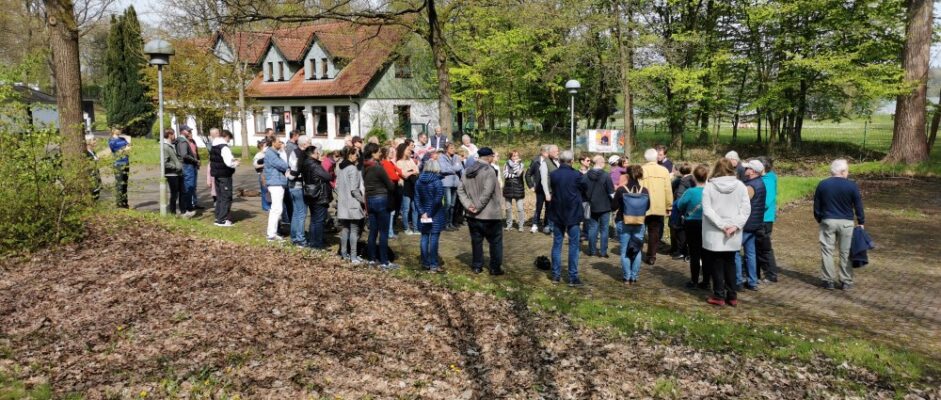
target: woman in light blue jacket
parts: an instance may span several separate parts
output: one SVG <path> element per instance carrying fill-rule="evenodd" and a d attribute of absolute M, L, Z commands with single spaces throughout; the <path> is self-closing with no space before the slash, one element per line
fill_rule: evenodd
<path fill-rule="evenodd" d="M 287 186 L 287 178 L 285 174 L 289 169 L 283 149 L 283 143 L 279 138 L 275 137 L 270 147 L 265 151 L 264 162 L 264 174 L 271 201 L 271 207 L 269 211 L 266 234 L 268 241 L 281 241 L 284 239 L 277 235 L 278 224 L 281 218 L 285 190 Z"/>

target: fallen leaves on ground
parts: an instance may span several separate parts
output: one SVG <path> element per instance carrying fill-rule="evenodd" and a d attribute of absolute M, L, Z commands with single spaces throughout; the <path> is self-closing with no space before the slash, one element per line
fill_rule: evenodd
<path fill-rule="evenodd" d="M 642 337 L 619 337 L 575 325 L 558 316 L 531 311 L 522 304 L 477 293 L 452 291 L 432 284 L 394 278 L 380 272 L 349 267 L 328 255 L 302 255 L 276 248 L 249 248 L 221 241 L 194 239 L 137 221 L 109 217 L 92 222 L 85 242 L 41 251 L 25 258 L 0 260 L 0 347 L 11 356 L 0 364 L 0 374 L 12 374 L 24 381 L 49 382 L 57 393 L 81 392 L 87 399 L 111 398 L 174 397 L 306 398 L 310 397 L 468 399 L 519 398 L 797 398 L 839 396 L 848 388 L 865 388 L 871 397 L 892 396 L 872 380 L 843 381 L 847 377 L 820 365 L 799 366 L 695 350 L 684 346 L 652 342 Z"/>

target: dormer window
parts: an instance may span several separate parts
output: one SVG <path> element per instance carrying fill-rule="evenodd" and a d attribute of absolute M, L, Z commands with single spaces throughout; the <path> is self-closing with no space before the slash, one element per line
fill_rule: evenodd
<path fill-rule="evenodd" d="M 269 82 L 274 80 L 274 75 L 273 62 L 268 62 L 267 65 L 266 77 L 266 81 L 270 81 Z"/>
<path fill-rule="evenodd" d="M 284 64 L 281 60 L 278 63 L 279 77 L 279 81 L 284 81 L 285 79 L 285 74 L 286 76 Z"/>
<path fill-rule="evenodd" d="M 322 58 L 321 61 L 321 79 L 327 79 L 329 78 L 328 73 L 328 61 L 326 58 Z"/>
<path fill-rule="evenodd" d="M 317 79 L 316 74 L 316 60 L 315 58 L 311 58 L 310 60 L 309 58 L 309 63 L 310 63 L 308 71 L 310 72 L 307 77 L 307 79 L 313 80 Z"/>
<path fill-rule="evenodd" d="M 395 65 L 395 78 L 412 78 L 412 73 L 409 56 L 401 56 L 396 60 Z"/>

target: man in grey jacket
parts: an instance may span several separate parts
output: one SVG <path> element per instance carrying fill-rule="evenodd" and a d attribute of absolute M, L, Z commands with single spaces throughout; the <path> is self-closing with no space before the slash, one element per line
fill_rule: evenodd
<path fill-rule="evenodd" d="M 458 188 L 458 196 L 465 208 L 472 244 L 472 268 L 475 274 L 482 272 L 483 262 L 483 242 L 486 238 L 489 245 L 490 258 L 489 271 L 491 275 L 502 275 L 503 232 L 502 197 L 499 191 L 497 173 L 491 165 L 495 153 L 489 148 L 485 147 L 478 150 L 478 160 L 466 170 L 463 178 Z"/>

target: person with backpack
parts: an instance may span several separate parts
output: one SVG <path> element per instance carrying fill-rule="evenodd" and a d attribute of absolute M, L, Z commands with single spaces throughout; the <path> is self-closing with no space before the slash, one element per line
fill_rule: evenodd
<path fill-rule="evenodd" d="M 550 202 L 549 218 L 553 227 L 552 266 L 552 283 L 559 283 L 561 279 L 561 257 L 563 237 L 568 236 L 568 267 L 569 287 L 579 287 L 583 285 L 578 274 L 579 253 L 581 224 L 584 218 L 583 200 L 586 190 L 586 185 L 580 173 L 572 167 L 574 156 L 573 151 L 567 150 L 560 155 L 560 166 L 548 176 L 551 187 L 551 193 L 555 195 Z"/>
<path fill-rule="evenodd" d="M 271 140 L 270 146 L 264 152 L 263 173 L 264 179 L 271 202 L 268 217 L 266 231 L 266 239 L 270 242 L 279 242 L 284 239 L 278 235 L 278 229 L 284 206 L 284 197 L 287 186 L 287 178 L 285 174 L 290 168 L 286 160 L 287 156 L 283 150 L 284 144 L 279 137 L 275 136 Z"/>
<path fill-rule="evenodd" d="M 736 168 L 728 158 L 721 158 L 714 165 L 712 173 L 703 190 L 702 207 L 703 215 L 702 230 L 704 262 L 712 272 L 713 282 L 713 295 L 707 299 L 707 303 L 719 306 L 726 305 L 737 306 L 736 271 L 735 263 L 736 255 L 742 248 L 742 232 L 751 211 L 750 201 L 746 187 L 736 176 Z"/>
<path fill-rule="evenodd" d="M 596 155 L 592 161 L 594 166 L 581 178 L 586 187 L 586 200 L 589 205 L 589 210 L 585 214 L 590 218 L 586 219 L 588 242 L 588 256 L 593 256 L 608 258 L 609 229 L 611 205 L 614 192 L 614 187 L 609 175 L 604 169 L 606 161 L 602 155 Z M 596 245 L 600 233 L 600 248 Z"/>
<path fill-rule="evenodd" d="M 703 165 L 698 165 L 693 169 L 692 174 L 695 186 L 686 189 L 674 207 L 674 213 L 682 215 L 686 234 L 686 242 L 689 254 L 690 280 L 686 285 L 687 288 L 693 288 L 708 289 L 711 275 L 711 271 L 708 264 L 702 263 L 702 200 L 703 186 L 707 180 L 708 169 Z"/>
<path fill-rule="evenodd" d="M 637 282 L 641 261 L 645 227 L 644 223 L 646 214 L 650 207 L 649 191 L 640 184 L 644 172 L 640 165 L 633 165 L 628 168 L 627 172 L 619 177 L 619 183 L 614 195 L 612 204 L 615 210 L 615 222 L 620 248 L 619 256 L 622 269 L 622 281 L 629 286 Z"/>
<path fill-rule="evenodd" d="M 517 211 L 517 223 L 519 232 L 523 232 L 524 218 L 524 205 L 525 189 L 523 179 L 523 164 L 518 151 L 512 150 L 503 170 L 504 181 L 503 190 L 503 194 L 505 202 L 506 216 L 506 230 L 511 230 L 513 223 L 513 204 L 515 200 Z"/>
<path fill-rule="evenodd" d="M 164 174 L 170 193 L 168 212 L 175 217 L 178 207 L 182 214 L 186 214 L 186 205 L 184 204 L 180 195 L 183 187 L 182 182 L 183 165 L 172 143 L 175 141 L 175 131 L 169 128 L 164 131 L 164 141 L 162 145 L 164 148 Z"/>
<path fill-rule="evenodd" d="M 306 244 L 310 249 L 321 250 L 325 249 L 324 230 L 329 206 L 332 199 L 332 189 L 329 184 L 333 176 L 323 168 L 321 159 L 323 155 L 320 147 L 311 145 L 304 150 L 305 158 L 300 169 L 303 183 L 304 200 L 309 210 L 310 220 Z"/>

